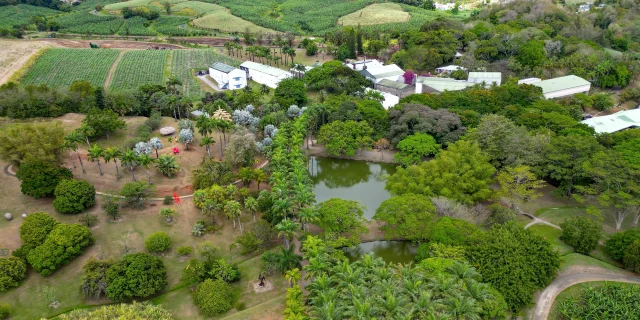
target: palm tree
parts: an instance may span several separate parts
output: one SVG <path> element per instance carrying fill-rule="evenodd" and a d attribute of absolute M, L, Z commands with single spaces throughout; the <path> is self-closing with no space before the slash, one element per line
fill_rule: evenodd
<path fill-rule="evenodd" d="M 292 205 L 291 201 L 287 198 L 277 198 L 273 203 L 272 210 L 274 213 L 278 213 L 282 215 L 282 217 L 286 219 L 289 214 L 291 210 Z"/>
<path fill-rule="evenodd" d="M 309 259 L 309 264 L 304 266 L 303 268 L 306 272 L 305 279 L 310 279 L 308 278 L 315 279 L 317 282 L 317 277 L 325 273 L 328 267 L 326 260 L 320 257 L 313 257 Z"/>
<path fill-rule="evenodd" d="M 238 172 L 238 178 L 240 178 L 244 186 L 249 186 L 251 182 L 254 178 L 255 173 L 253 169 L 246 167 L 242 167 Z"/>
<path fill-rule="evenodd" d="M 156 155 L 156 159 L 160 158 L 159 157 L 158 150 L 159 149 L 163 148 L 163 145 L 158 137 L 154 137 L 150 139 L 149 143 L 151 147 L 155 149 Z"/>
<path fill-rule="evenodd" d="M 88 157 L 91 162 L 97 161 L 101 177 L 103 175 L 102 168 L 101 170 L 100 157 L 101 159 L 105 151 L 99 145 L 95 144 L 90 148 L 88 150 Z"/>
<path fill-rule="evenodd" d="M 297 268 L 293 268 L 293 269 L 286 271 L 284 276 L 287 281 L 288 279 L 291 288 L 292 287 L 301 279 L 301 274 L 299 269 Z"/>
<path fill-rule="evenodd" d="M 481 311 L 481 309 L 474 299 L 458 294 L 442 300 L 442 304 L 445 309 L 445 313 L 449 319 L 460 320 L 476 320 L 481 318 L 479 314 Z"/>
<path fill-rule="evenodd" d="M 254 180 L 256 181 L 257 185 L 257 190 L 260 191 L 260 183 L 263 182 L 267 181 L 268 178 L 265 172 L 261 169 L 257 169 L 255 170 L 254 171 Z"/>
<path fill-rule="evenodd" d="M 281 273 L 285 273 L 288 270 L 301 267 L 300 262 L 302 259 L 302 257 L 295 254 L 294 251 L 295 248 L 293 246 L 290 248 L 285 250 L 285 249 L 281 247 L 281 253 L 279 256 L 278 264 L 278 268 Z"/>
<path fill-rule="evenodd" d="M 295 234 L 299 229 L 299 227 L 297 223 L 289 219 L 285 219 L 275 226 L 275 230 L 278 231 L 278 236 L 282 236 L 285 242 L 285 246 L 287 250 L 291 247 L 290 243 L 290 239 L 292 239 Z"/>
<path fill-rule="evenodd" d="M 268 95 L 270 91 L 270 89 L 266 84 L 262 84 L 262 86 L 260 88 L 260 94 L 264 95 Z"/>
<path fill-rule="evenodd" d="M 230 200 L 225 203 L 224 207 L 224 211 L 227 216 L 233 220 L 234 228 L 235 230 L 235 219 L 237 218 L 241 233 L 243 233 L 242 226 L 240 221 L 240 217 L 242 212 L 240 203 L 234 200 Z"/>
<path fill-rule="evenodd" d="M 204 146 L 205 146 L 209 157 L 211 157 L 210 149 L 210 145 L 215 144 L 215 139 L 214 141 L 211 137 L 205 136 L 205 138 L 204 136 L 199 144 L 201 147 Z"/>
<path fill-rule="evenodd" d="M 137 181 L 136 180 L 134 172 L 135 167 L 137 164 L 139 156 L 138 155 L 135 151 L 131 150 L 128 150 L 122 154 L 120 158 L 122 166 L 123 165 L 129 166 L 133 179 L 133 181 Z"/>
<path fill-rule="evenodd" d="M 456 261 L 452 266 L 446 268 L 447 272 L 455 276 L 459 280 L 465 281 L 470 279 L 475 280 L 479 279 L 480 275 L 475 268 L 465 263 L 460 262 Z"/>
<path fill-rule="evenodd" d="M 308 207 L 304 207 L 300 209 L 299 216 L 302 226 L 302 230 L 304 231 L 308 228 L 308 224 L 314 223 L 318 220 L 319 216 L 319 214 L 316 207 L 314 206 L 310 206 Z"/>
<path fill-rule="evenodd" d="M 80 127 L 76 129 L 79 134 L 85 139 L 88 146 L 89 149 L 91 146 L 89 142 L 89 137 L 96 133 L 95 132 L 95 131 L 92 127 L 85 123 L 83 123 Z"/>
<path fill-rule="evenodd" d="M 247 197 L 244 202 L 244 205 L 245 209 L 249 211 L 253 216 L 253 220 L 256 221 L 256 212 L 257 212 L 259 208 L 258 201 L 253 197 Z"/>
<path fill-rule="evenodd" d="M 208 136 L 213 130 L 215 128 L 213 119 L 208 118 L 208 117 L 204 115 L 204 114 L 197 118 L 195 126 L 198 128 L 198 132 L 203 136 Z"/>
<path fill-rule="evenodd" d="M 180 167 L 176 160 L 175 156 L 163 155 L 157 159 L 156 164 L 156 168 L 158 172 L 167 177 L 173 177 L 180 169 Z"/>
<path fill-rule="evenodd" d="M 103 156 L 105 163 L 109 163 L 112 159 L 113 160 L 115 165 L 116 171 L 116 177 L 119 177 L 119 170 L 117 162 L 118 158 L 120 157 L 122 153 L 119 149 L 112 147 L 105 149 L 104 152 Z"/>
<path fill-rule="evenodd" d="M 181 80 L 180 80 L 174 76 L 171 76 L 166 82 L 166 86 L 168 90 L 174 94 L 176 94 L 178 90 L 177 91 L 177 87 L 182 85 L 182 84 Z"/>
<path fill-rule="evenodd" d="M 83 173 L 87 173 L 83 165 L 82 159 L 78 151 L 78 143 L 79 143 L 83 142 L 84 138 L 82 136 L 79 132 L 74 130 L 64 137 L 64 141 L 68 143 L 69 147 L 71 147 L 76 153 L 82 168 Z"/>
<path fill-rule="evenodd" d="M 153 162 L 154 163 L 157 159 L 154 159 L 147 154 L 141 154 L 138 158 L 138 164 L 144 166 L 147 172 L 149 185 L 152 185 L 150 172 L 149 168 Z"/>
<path fill-rule="evenodd" d="M 74 146 L 74 143 L 72 142 L 67 140 L 65 136 L 62 147 L 69 152 L 70 157 L 72 161 L 73 168 L 77 168 L 75 164 L 75 160 L 73 158 L 72 150 L 74 150 L 78 147 Z"/>

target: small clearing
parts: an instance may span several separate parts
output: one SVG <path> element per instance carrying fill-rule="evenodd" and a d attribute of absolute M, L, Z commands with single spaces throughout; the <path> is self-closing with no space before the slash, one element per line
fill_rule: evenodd
<path fill-rule="evenodd" d="M 338 24 L 347 26 L 384 24 L 391 23 L 402 23 L 410 21 L 410 14 L 404 11 L 400 5 L 393 3 L 380 3 L 370 5 L 362 9 L 342 17 L 338 19 Z"/>

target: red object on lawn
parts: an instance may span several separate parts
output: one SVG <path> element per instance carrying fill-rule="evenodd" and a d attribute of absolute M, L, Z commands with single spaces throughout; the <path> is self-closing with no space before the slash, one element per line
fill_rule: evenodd
<path fill-rule="evenodd" d="M 179 149 L 177 148 L 173 148 L 173 152 L 174 154 L 178 154 L 179 153 Z"/>
<path fill-rule="evenodd" d="M 176 192 L 173 193 L 174 203 L 177 205 L 181 205 L 181 201 L 179 196 L 178 196 Z"/>

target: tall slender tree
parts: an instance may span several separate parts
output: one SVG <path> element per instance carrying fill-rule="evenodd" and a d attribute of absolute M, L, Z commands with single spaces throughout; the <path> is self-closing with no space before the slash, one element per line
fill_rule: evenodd
<path fill-rule="evenodd" d="M 116 170 L 116 176 L 119 177 L 119 170 L 117 161 L 121 155 L 122 153 L 120 150 L 114 147 L 111 147 L 106 149 L 105 148 L 103 156 L 105 163 L 109 163 L 112 159 L 114 163 Z"/>
<path fill-rule="evenodd" d="M 104 151 L 101 146 L 97 145 L 99 144 L 94 144 L 93 146 L 88 149 L 88 157 L 91 162 L 92 162 L 96 161 L 98 165 L 100 174 L 102 177 L 103 173 L 101 167 L 100 160 L 103 156 L 104 155 Z"/>
<path fill-rule="evenodd" d="M 128 166 L 131 172 L 133 179 L 133 181 L 137 181 L 134 173 L 135 167 L 138 163 L 138 155 L 135 151 L 131 150 L 127 150 L 120 156 L 121 164 Z"/>
<path fill-rule="evenodd" d="M 76 153 L 82 169 L 83 173 L 87 173 L 83 165 L 82 159 L 79 153 L 78 148 L 78 144 L 83 142 L 84 139 L 80 133 L 74 130 L 64 137 L 64 139 L 69 145 Z"/>
<path fill-rule="evenodd" d="M 147 155 L 149 154 L 140 154 L 138 158 L 138 164 L 139 164 L 145 167 L 148 177 L 148 182 L 150 186 L 152 184 L 150 172 L 150 166 L 157 160 Z"/>

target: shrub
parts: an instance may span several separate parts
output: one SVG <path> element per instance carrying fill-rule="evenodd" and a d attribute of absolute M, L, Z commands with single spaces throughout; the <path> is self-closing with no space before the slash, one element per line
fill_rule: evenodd
<path fill-rule="evenodd" d="M 106 295 L 107 281 L 106 272 L 113 265 L 114 261 L 104 260 L 96 260 L 92 259 L 83 266 L 84 274 L 82 283 L 80 287 L 80 291 L 86 298 L 95 299 L 100 299 L 101 297 Z"/>
<path fill-rule="evenodd" d="M 162 232 L 155 232 L 148 237 L 145 242 L 145 247 L 148 251 L 153 253 L 162 252 L 168 250 L 172 245 L 172 241 L 170 237 L 166 233 Z"/>
<path fill-rule="evenodd" d="M 81 309 L 73 311 L 67 314 L 60 315 L 61 320 L 92 320 L 115 319 L 150 319 L 167 320 L 172 319 L 171 314 L 160 306 L 156 306 L 148 303 L 138 303 L 135 301 L 131 304 L 124 304 L 103 306 L 93 310 Z"/>
<path fill-rule="evenodd" d="M 610 109 L 614 104 L 612 98 L 608 94 L 604 93 L 600 93 L 592 96 L 593 106 L 596 110 L 600 111 L 604 111 Z"/>
<path fill-rule="evenodd" d="M 8 258 L 0 258 L 0 292 L 6 291 L 12 288 L 18 287 L 25 278 L 26 276 L 26 271 L 27 271 L 25 262 L 21 259 L 17 257 L 10 257 Z"/>
<path fill-rule="evenodd" d="M 623 264 L 627 269 L 640 274 L 640 240 L 636 240 L 628 246 L 625 251 L 623 257 Z"/>
<path fill-rule="evenodd" d="M 43 212 L 36 212 L 27 216 L 22 223 L 20 227 L 20 237 L 24 245 L 33 246 L 33 247 L 43 244 L 48 234 L 60 223 L 48 214 Z"/>
<path fill-rule="evenodd" d="M 171 205 L 173 202 L 173 197 L 168 195 L 164 197 L 163 204 L 166 205 Z"/>
<path fill-rule="evenodd" d="M 174 177 L 180 170 L 180 165 L 178 164 L 175 156 L 161 155 L 157 160 L 155 166 L 157 171 L 161 174 L 167 177 Z"/>
<path fill-rule="evenodd" d="M 192 254 L 194 250 L 193 251 L 193 247 L 189 246 L 182 246 L 177 249 L 177 253 L 183 256 L 188 256 Z"/>
<path fill-rule="evenodd" d="M 231 309 L 235 298 L 235 294 L 231 286 L 221 280 L 217 280 L 207 279 L 197 287 L 193 294 L 193 300 L 195 304 L 199 309 L 202 314 L 209 317 L 219 315 Z"/>
<path fill-rule="evenodd" d="M 123 206 L 132 208 L 136 209 L 140 209 L 144 208 L 146 202 L 146 198 L 148 198 L 155 194 L 155 187 L 143 181 L 138 181 L 134 182 L 130 182 L 125 184 L 119 194 L 123 197 Z"/>
<path fill-rule="evenodd" d="M 144 253 L 128 254 L 122 259 L 111 266 L 107 271 L 107 281 L 108 285 L 106 290 L 108 298 L 115 301 L 136 298 L 144 298 L 155 294 L 163 290 L 167 284 L 167 278 L 166 269 L 163 263 L 159 258 Z"/>
<path fill-rule="evenodd" d="M 246 303 L 244 302 L 238 302 L 235 304 L 235 308 L 237 311 L 241 311 L 246 309 Z"/>
<path fill-rule="evenodd" d="M 84 248 L 92 244 L 93 240 L 91 232 L 88 228 L 75 224 L 58 224 L 47 237 L 44 243 L 29 252 L 27 256 L 27 260 L 35 270 L 44 276 L 49 275 L 62 266 L 69 263 L 74 258 L 82 253 Z"/>
<path fill-rule="evenodd" d="M 95 190 L 94 186 L 85 181 L 75 180 L 62 180 L 55 189 L 55 199 L 53 202 L 53 206 L 58 212 L 66 214 L 74 214 L 79 213 L 95 205 Z"/>
<path fill-rule="evenodd" d="M 205 226 L 204 222 L 200 221 L 199 221 L 193 226 L 192 231 L 192 235 L 199 237 L 203 236 L 205 232 Z"/>
<path fill-rule="evenodd" d="M 72 179 L 73 177 L 70 170 L 45 161 L 35 160 L 22 163 L 16 174 L 17 178 L 21 180 L 21 193 L 37 198 L 41 198 L 53 196 L 57 185 L 64 179 Z"/>
<path fill-rule="evenodd" d="M 168 208 L 163 208 L 162 210 L 161 208 L 160 214 L 164 217 L 166 222 L 171 222 L 176 212 L 174 209 Z"/>
<path fill-rule="evenodd" d="M 560 239 L 574 248 L 576 252 L 589 255 L 587 254 L 596 248 L 601 237 L 602 231 L 602 224 L 585 217 L 572 217 L 574 218 L 567 219 L 562 223 L 560 225 L 562 232 Z"/>
<path fill-rule="evenodd" d="M 25 262 L 27 259 L 27 257 L 30 251 L 34 249 L 36 247 L 29 245 L 22 245 L 22 246 L 12 252 L 12 256 L 14 256 L 23 259 Z"/>
<path fill-rule="evenodd" d="M 610 256 L 614 259 L 618 261 L 622 261 L 625 252 L 628 246 L 635 241 L 640 239 L 640 230 L 636 229 L 630 229 L 623 232 L 618 232 L 612 235 L 605 243 L 605 247 Z"/>
<path fill-rule="evenodd" d="M 144 123 L 147 126 L 153 130 L 160 128 L 162 119 L 160 113 L 156 111 L 152 111 L 149 117 Z"/>
<path fill-rule="evenodd" d="M 237 238 L 236 242 L 240 245 L 241 249 L 241 254 L 243 255 L 254 252 L 259 249 L 262 242 L 256 235 L 255 233 L 251 232 L 246 232 Z"/>
<path fill-rule="evenodd" d="M 517 214 L 512 210 L 506 207 L 499 204 L 493 204 L 489 207 L 490 211 L 489 216 L 486 222 L 487 225 L 490 226 L 493 224 L 503 224 L 509 221 L 517 219 Z"/>
<path fill-rule="evenodd" d="M 0 303 L 0 318 L 1 320 L 8 319 L 11 315 L 11 309 L 9 305 L 9 304 L 4 303 Z"/>
<path fill-rule="evenodd" d="M 119 205 L 118 198 L 109 196 L 105 197 L 104 196 L 104 201 L 102 206 L 108 216 L 113 218 L 113 220 L 116 220 L 119 214 Z"/>
<path fill-rule="evenodd" d="M 467 238 L 478 232 L 478 228 L 473 224 L 464 220 L 450 218 L 448 217 L 441 217 L 434 225 L 432 231 L 431 241 L 443 244 L 456 246 L 463 245 Z"/>
<path fill-rule="evenodd" d="M 280 257 L 277 253 L 271 252 L 267 252 L 262 255 L 261 260 L 261 265 L 260 263 L 261 271 L 262 273 L 267 275 L 272 274 L 279 270 L 279 263 Z"/>
<path fill-rule="evenodd" d="M 95 225 L 98 221 L 98 219 L 96 215 L 91 214 L 87 212 L 82 215 L 79 220 L 81 224 L 83 224 L 87 226 L 87 227 L 91 227 Z"/>

